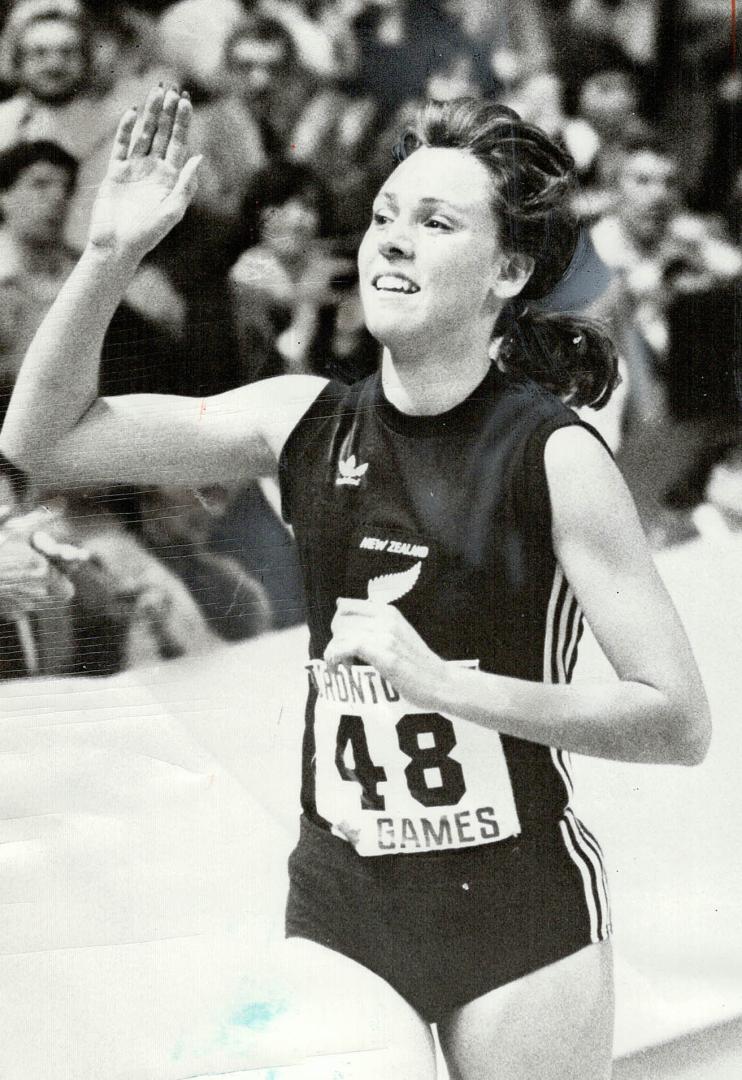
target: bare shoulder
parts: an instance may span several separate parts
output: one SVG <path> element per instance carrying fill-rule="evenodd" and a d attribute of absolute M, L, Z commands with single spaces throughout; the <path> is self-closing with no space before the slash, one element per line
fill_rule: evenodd
<path fill-rule="evenodd" d="M 244 409 L 245 419 L 260 416 L 263 438 L 277 461 L 289 435 L 327 384 L 328 379 L 311 375 L 282 375 L 260 381 L 237 389 L 221 396 L 223 404 L 240 412 Z"/>
<path fill-rule="evenodd" d="M 644 537 L 632 497 L 619 470 L 605 446 L 587 429 L 578 425 L 571 425 L 557 430 L 546 440 L 544 463 L 552 510 L 552 525 L 555 542 L 579 531 L 585 541 L 590 538 L 616 551 L 622 540 L 630 543 L 633 548 L 644 546 Z"/>

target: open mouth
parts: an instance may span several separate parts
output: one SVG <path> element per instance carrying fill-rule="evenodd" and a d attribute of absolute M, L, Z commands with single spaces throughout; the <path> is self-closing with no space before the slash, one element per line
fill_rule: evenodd
<path fill-rule="evenodd" d="M 372 284 L 375 289 L 380 292 L 384 292 L 410 294 L 418 293 L 421 289 L 415 283 L 405 276 L 397 274 L 384 273 L 376 276 L 373 280 Z"/>

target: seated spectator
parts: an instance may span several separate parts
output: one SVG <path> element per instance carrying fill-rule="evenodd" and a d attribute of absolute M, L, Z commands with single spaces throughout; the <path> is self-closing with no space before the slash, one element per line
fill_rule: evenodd
<path fill-rule="evenodd" d="M 52 507 L 57 515 L 55 525 L 33 535 L 33 541 L 57 565 L 62 565 L 76 587 L 71 606 L 73 652 L 67 673 L 90 675 L 108 675 L 129 667 L 155 664 L 160 660 L 209 651 L 219 645 L 219 636 L 213 632 L 189 590 L 106 506 L 106 500 L 88 493 L 58 496 L 49 493 L 44 500 L 45 507 Z"/>
<path fill-rule="evenodd" d="M 658 144 L 641 143 L 625 153 L 615 184 L 615 209 L 593 225 L 591 235 L 596 251 L 604 263 L 616 273 L 615 284 L 601 303 L 618 336 L 628 367 L 632 401 L 642 415 L 651 416 L 657 409 L 666 410 L 665 362 L 669 343 L 667 310 L 678 294 L 712 290 L 734 280 L 742 270 L 742 255 L 726 236 L 720 222 L 692 215 L 685 207 L 680 189 L 678 163 Z M 612 314 L 605 308 L 614 305 Z"/>
<path fill-rule="evenodd" d="M 608 322 L 626 366 L 627 395 L 621 463 L 646 524 L 663 544 L 677 527 L 670 511 L 697 500 L 699 488 L 719 447 L 725 445 L 740 413 L 735 318 L 738 325 L 738 297 L 742 255 L 726 234 L 722 221 L 689 213 L 683 199 L 678 165 L 661 143 L 641 143 L 626 152 L 616 181 L 614 210 L 592 227 L 591 238 L 601 259 L 615 274 L 611 284 L 592 312 Z"/>
<path fill-rule="evenodd" d="M 0 152 L 0 390 L 0 423 L 3 417 L 23 355 L 37 329 L 75 263 L 76 255 L 65 240 L 66 224 L 74 196 L 78 165 L 62 147 L 45 140 L 22 142 Z M 103 392 L 166 391 L 174 386 L 171 357 L 179 300 L 163 275 L 155 267 L 147 265 L 138 274 L 106 337 L 102 375 Z"/>
<path fill-rule="evenodd" d="M 482 55 L 482 49 L 469 40 L 460 23 L 457 12 L 449 13 L 445 4 L 434 0 L 338 0 L 333 10 L 336 26 L 354 46 L 355 55 L 348 74 L 352 80 L 354 91 L 362 96 L 369 95 L 387 111 L 398 109 L 403 103 L 423 97 L 432 65 L 444 70 L 450 68 L 453 57 L 462 57 L 467 51 L 475 63 L 483 66 L 485 83 L 492 84 L 492 74 L 489 55 Z"/>
<path fill-rule="evenodd" d="M 455 17 L 469 42 L 474 45 L 478 58 L 477 69 L 480 74 L 479 92 L 487 89 L 481 78 L 487 67 L 487 80 L 494 78 L 507 94 L 515 85 L 540 72 L 550 70 L 552 66 L 553 54 L 546 21 L 540 0 L 520 0 L 517 4 L 504 0 L 444 0 L 441 6 L 449 16 Z"/>
<path fill-rule="evenodd" d="M 224 51 L 225 81 L 231 98 L 243 113 L 258 125 L 266 160 L 278 166 L 284 161 L 293 160 L 294 129 L 307 104 L 320 84 L 316 74 L 305 65 L 296 38 L 284 21 L 266 13 L 259 6 L 244 16 L 226 42 Z"/>
<path fill-rule="evenodd" d="M 2 218 L 0 229 L 0 424 L 4 415 L 20 364 L 30 341 L 75 263 L 76 255 L 64 240 L 67 211 L 77 175 L 77 162 L 62 148 L 48 141 L 22 143 L 0 152 L 0 211 Z"/>
<path fill-rule="evenodd" d="M 127 71 L 117 72 L 112 84 L 101 88 L 92 59 L 95 41 L 94 26 L 83 5 L 77 0 L 25 0 L 14 7 L 3 30 L 0 48 L 6 60 L 7 76 L 17 92 L 0 106 L 0 150 L 20 141 L 50 140 L 56 142 L 79 162 L 80 179 L 67 224 L 67 240 L 75 246 L 82 246 L 86 235 L 92 197 L 105 171 L 112 139 L 123 108 L 139 97 L 141 83 Z"/>
<path fill-rule="evenodd" d="M 651 139 L 651 128 L 638 114 L 639 96 L 632 76 L 627 72 L 616 70 L 606 70 L 595 73 L 587 79 L 580 90 L 577 115 L 569 119 L 563 130 L 565 144 L 575 160 L 581 187 L 576 203 L 576 210 L 584 220 L 593 220 L 610 209 L 612 197 L 626 147 Z"/>
<path fill-rule="evenodd" d="M 74 593 L 74 587 L 69 578 L 54 565 L 33 543 L 21 510 L 18 491 L 4 472 L 0 474 L 0 681 L 36 674 L 61 674 L 72 656 L 72 643 L 69 616 L 69 602 Z"/>
<path fill-rule="evenodd" d="M 652 64 L 656 56 L 659 10 L 656 0 L 568 0 L 559 4 L 541 4 L 544 15 L 549 21 L 556 68 L 565 85 L 567 111 L 573 112 L 576 108 L 580 90 L 586 79 L 602 70 L 621 70 L 631 73 L 639 89 L 642 104 L 649 104 L 652 90 Z"/>
<path fill-rule="evenodd" d="M 232 500 L 225 489 L 158 488 L 143 493 L 140 503 L 141 535 L 148 549 L 160 559 L 165 567 L 185 584 L 207 622 L 211 632 L 228 641 L 243 640 L 271 630 L 273 620 L 267 592 L 256 575 L 248 572 L 223 544 L 216 548 L 210 542 L 214 523 L 224 516 Z"/>
<path fill-rule="evenodd" d="M 161 6 L 166 8 L 159 19 L 156 31 L 160 44 L 162 61 L 190 85 L 210 96 L 217 96 L 225 90 L 224 56 L 230 39 L 238 30 L 245 17 L 263 16 L 282 26 L 290 37 L 302 66 L 320 78 L 339 74 L 340 67 L 333 35 L 324 21 L 310 17 L 300 3 L 293 3 L 288 0 L 256 0 L 249 4 L 242 4 L 237 0 L 178 0 Z"/>
<path fill-rule="evenodd" d="M 327 240 L 327 194 L 309 170 L 292 169 L 293 183 L 282 190 L 274 190 L 273 195 L 265 187 L 259 215 L 259 241 L 242 254 L 231 271 L 232 278 L 241 291 L 245 307 L 267 311 L 272 324 L 283 373 L 314 371 L 318 363 L 326 358 L 328 322 L 340 297 L 335 286 L 336 279 L 354 275 L 353 265 L 348 260 L 334 256 Z"/>

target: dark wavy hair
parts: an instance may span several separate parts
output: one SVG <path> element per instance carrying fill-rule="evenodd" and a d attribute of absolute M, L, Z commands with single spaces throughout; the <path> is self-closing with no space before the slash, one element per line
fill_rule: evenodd
<path fill-rule="evenodd" d="M 58 144 L 45 139 L 15 143 L 0 152 L 0 193 L 7 191 L 13 186 L 24 171 L 38 162 L 44 162 L 63 169 L 67 175 L 67 188 L 70 194 L 75 185 L 79 167 L 78 161 Z"/>
<path fill-rule="evenodd" d="M 492 208 L 505 249 L 532 257 L 535 269 L 519 295 L 506 303 L 494 328 L 493 337 L 500 339 L 498 358 L 511 373 L 527 376 L 575 406 L 603 407 L 619 380 L 617 351 L 605 330 L 594 320 L 567 314 L 542 314 L 529 310 L 529 302 L 545 297 L 563 277 L 575 253 L 580 227 L 568 200 L 574 185 L 574 164 L 570 155 L 536 126 L 523 121 L 514 110 L 490 100 L 464 98 L 424 105 L 395 148 L 395 161 L 400 162 L 421 147 L 462 149 L 472 154 L 492 176 Z"/>

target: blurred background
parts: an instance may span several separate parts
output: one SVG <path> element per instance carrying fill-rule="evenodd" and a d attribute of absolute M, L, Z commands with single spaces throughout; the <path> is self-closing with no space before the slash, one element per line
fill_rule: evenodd
<path fill-rule="evenodd" d="M 188 87 L 195 105 L 193 148 L 204 155 L 199 192 L 185 219 L 143 264 L 107 334 L 101 376 L 102 393 L 162 391 L 202 396 L 282 372 L 317 372 L 350 381 L 374 369 L 378 349 L 363 327 L 355 274 L 355 253 L 375 191 L 391 169 L 393 147 L 414 107 L 427 96 L 489 95 L 509 104 L 568 146 L 580 179 L 573 198 L 584 228 L 570 274 L 543 306 L 588 312 L 607 321 L 620 348 L 623 382 L 608 409 L 588 415 L 615 449 L 655 549 L 687 541 L 704 529 L 725 536 L 742 522 L 740 318 L 742 173 L 736 155 L 742 88 L 729 0 L 282 0 L 185 0 L 127 4 L 73 0 L 4 0 L 0 11 L 0 420 L 27 344 L 74 263 L 119 115 L 158 79 Z M 291 536 L 280 520 L 276 490 L 267 483 L 237 490 L 180 488 L 69 493 L 30 489 L 6 464 L 0 486 L 0 680 L 32 674 L 108 674 L 303 622 L 303 601 Z"/>
<path fill-rule="evenodd" d="M 573 197 L 583 230 L 571 270 L 544 307 L 588 312 L 609 324 L 620 352 L 623 382 L 606 410 L 585 413 L 612 445 L 702 664 L 714 708 L 717 742 L 693 789 L 657 773 L 589 770 L 614 858 L 616 895 L 627 906 L 619 955 L 632 962 L 620 999 L 634 1010 L 624 1023 L 617 1076 L 739 1077 L 740 1025 L 713 1026 L 742 1012 L 738 968 L 721 979 L 725 958 L 742 956 L 742 942 L 728 938 L 740 894 L 731 839 L 739 829 L 737 702 L 742 536 L 742 169 L 737 157 L 742 95 L 732 0 L 188 0 L 121 3 L 72 0 L 0 0 L 0 421 L 28 343 L 75 262 L 120 113 L 159 79 L 189 88 L 194 103 L 193 150 L 204 155 L 198 197 L 183 221 L 143 264 L 107 333 L 101 375 L 102 393 L 157 391 L 203 396 L 282 372 L 315 372 L 350 381 L 375 369 L 378 348 L 363 328 L 354 259 L 376 189 L 392 168 L 392 150 L 412 110 L 424 99 L 487 94 L 511 106 L 567 145 L 580 178 Z M 5 714 L 21 709 L 23 733 L 43 701 L 62 701 L 66 685 L 76 704 L 54 721 L 71 725 L 82 700 L 113 719 L 114 701 L 161 686 L 148 738 L 173 700 L 203 702 L 202 743 L 220 732 L 206 685 L 220 671 L 223 710 L 247 791 L 259 784 L 254 738 L 235 733 L 239 683 L 248 709 L 268 693 L 260 681 L 288 656 L 300 663 L 304 609 L 294 546 L 272 482 L 220 488 L 113 489 L 71 493 L 34 488 L 5 461 L 0 464 L 0 678 Z M 641 790 L 632 837 L 644 836 L 644 871 L 658 824 L 673 872 L 622 886 L 637 864 L 615 813 Z M 694 881 L 689 907 L 675 906 L 673 889 L 683 869 Z M 677 814 L 691 804 L 698 810 L 691 854 Z M 65 682 L 25 684 L 30 676 L 78 677 Z M 694 974 L 678 982 L 677 957 L 682 953 Z M 632 922 L 640 909 L 658 918 L 650 929 Z M 56 771 L 70 741 L 48 750 Z M 693 951 L 675 949 L 692 924 Z M 264 634 L 294 628 L 276 647 Z M 636 971 L 658 990 L 643 997 Z M 697 976 L 713 967 L 716 988 Z M 641 817 L 652 794 L 653 824 Z M 27 775 L 30 804 L 41 798 Z M 638 1018 L 654 1002 L 645 1031 Z"/>

